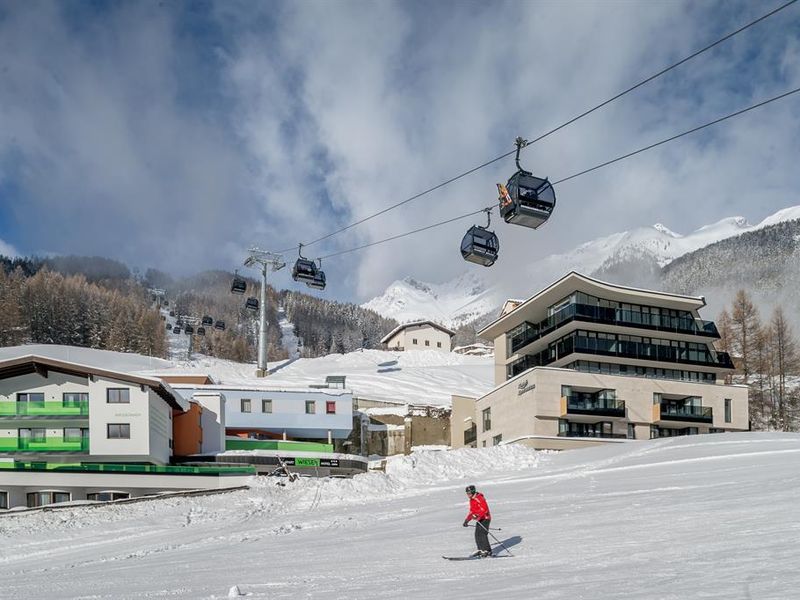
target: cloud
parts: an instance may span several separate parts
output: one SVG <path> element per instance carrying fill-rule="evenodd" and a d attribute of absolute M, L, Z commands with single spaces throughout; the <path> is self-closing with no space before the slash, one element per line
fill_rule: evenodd
<path fill-rule="evenodd" d="M 0 240 L 0 256 L 13 257 L 19 256 L 18 251 L 11 245 L 1 239 Z"/>
<path fill-rule="evenodd" d="M 133 264 L 181 271 L 237 266 L 250 243 L 276 250 L 311 241 L 511 149 L 515 136 L 535 137 L 767 10 L 751 3 L 649 3 L 643 4 L 347 2 L 217 3 L 206 11 L 193 11 L 180 5 L 116 4 L 96 13 L 75 5 L 19 3 L 0 15 L 0 66 L 8 85 L 0 86 L 0 169 L 15 191 L 0 197 L 20 231 L 13 239 L 0 225 L 0 234 L 27 253 L 45 247 L 61 253 L 104 254 Z M 518 279 L 519 265 L 599 236 L 658 221 L 681 233 L 735 213 L 755 221 L 785 205 L 796 204 L 799 104 L 791 98 L 724 125 L 559 186 L 557 210 L 550 222 L 537 232 L 492 221 L 501 239 L 501 261 L 481 274 L 505 281 Z M 524 151 L 522 163 L 535 172 L 557 179 L 798 85 L 797 10 L 788 9 L 737 38 Z M 380 292 L 390 281 L 408 275 L 436 283 L 477 267 L 463 263 L 457 247 L 471 219 L 433 231 L 324 261 L 332 297 L 361 300 Z M 416 201 L 305 250 L 312 257 L 342 251 L 494 203 L 494 184 L 514 172 L 513 159 L 507 159 Z M 277 275 L 277 286 L 294 286 L 284 275 Z"/>

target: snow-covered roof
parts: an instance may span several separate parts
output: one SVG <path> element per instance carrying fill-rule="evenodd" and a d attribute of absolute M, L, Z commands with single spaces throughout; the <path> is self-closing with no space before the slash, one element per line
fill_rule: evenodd
<path fill-rule="evenodd" d="M 381 343 L 386 343 L 399 332 L 405 329 L 413 327 L 419 327 L 427 325 L 446 333 L 451 337 L 453 337 L 457 334 L 455 332 L 431 320 L 419 320 L 400 325 L 394 329 L 388 334 L 381 339 Z"/>
<path fill-rule="evenodd" d="M 212 392 L 241 391 L 269 393 L 274 392 L 309 393 L 319 393 L 336 396 L 347 395 L 353 395 L 351 390 L 341 388 L 313 387 L 307 385 L 294 387 L 285 385 L 247 385 L 203 384 L 181 383 L 172 383 L 171 387 L 178 390 L 190 389 L 194 389 Z"/>

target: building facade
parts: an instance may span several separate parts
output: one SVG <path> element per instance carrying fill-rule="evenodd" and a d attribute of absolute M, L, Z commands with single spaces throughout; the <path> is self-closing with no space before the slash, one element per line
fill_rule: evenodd
<path fill-rule="evenodd" d="M 19 506 L 33 507 L 72 500 L 109 500 L 167 491 L 224 486 L 219 477 L 232 474 L 245 478 L 252 469 L 195 469 L 172 465 L 176 445 L 174 433 L 188 432 L 178 445 L 185 441 L 195 451 L 202 452 L 201 414 L 204 409 L 196 402 L 190 403 L 160 379 L 85 365 L 45 356 L 23 354 L 0 362 L 0 508 Z M 175 419 L 187 416 L 186 427 L 175 428 Z"/>
<path fill-rule="evenodd" d="M 480 398 L 453 397 L 453 446 L 488 446 L 515 440 L 537 447 L 558 449 L 625 440 L 745 430 L 749 428 L 747 387 L 722 384 L 724 376 L 734 368 L 729 355 L 715 350 L 713 344 L 720 336 L 713 322 L 700 320 L 699 311 L 706 304 L 703 298 L 636 289 L 602 282 L 573 272 L 529 299 L 501 312 L 501 316 L 478 334 L 495 341 L 495 389 Z"/>
<path fill-rule="evenodd" d="M 417 321 L 398 326 L 381 340 L 388 350 L 402 351 L 407 350 L 435 350 L 445 352 L 451 352 L 451 342 L 455 332 L 432 321 Z"/>

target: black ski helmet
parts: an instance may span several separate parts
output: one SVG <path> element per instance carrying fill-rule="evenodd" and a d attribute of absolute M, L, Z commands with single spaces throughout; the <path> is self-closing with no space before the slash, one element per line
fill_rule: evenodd
<path fill-rule="evenodd" d="M 476 487 L 473 485 L 467 485 L 465 489 L 466 493 L 472 495 L 476 493 Z"/>

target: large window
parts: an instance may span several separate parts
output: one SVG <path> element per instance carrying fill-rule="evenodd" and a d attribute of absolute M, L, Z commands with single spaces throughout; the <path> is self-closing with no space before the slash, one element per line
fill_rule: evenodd
<path fill-rule="evenodd" d="M 81 441 L 83 437 L 88 437 L 88 429 L 84 428 L 63 428 L 63 437 L 64 441 L 77 442 Z"/>
<path fill-rule="evenodd" d="M 336 412 L 336 402 L 334 401 L 326 401 L 326 414 L 335 414 Z"/>
<path fill-rule="evenodd" d="M 249 399 L 241 399 L 240 402 L 240 412 L 245 413 L 250 413 L 251 411 L 251 400 Z"/>
<path fill-rule="evenodd" d="M 498 445 L 502 442 L 502 434 L 498 434 L 492 438 L 492 441 L 493 445 L 497 446 Z"/>
<path fill-rule="evenodd" d="M 124 423 L 108 423 L 107 426 L 107 435 L 108 439 L 130 439 L 130 424 Z"/>
<path fill-rule="evenodd" d="M 316 405 L 315 401 L 311 400 L 305 402 L 305 410 L 306 414 L 315 414 L 315 405 Z"/>
<path fill-rule="evenodd" d="M 22 440 L 26 440 L 32 442 L 44 442 L 46 439 L 46 428 L 23 428 L 18 430 L 19 438 Z"/>
<path fill-rule="evenodd" d="M 108 388 L 107 391 L 107 403 L 130 403 L 130 390 L 127 388 Z"/>
<path fill-rule="evenodd" d="M 64 406 L 77 405 L 81 403 L 88 402 L 89 397 L 89 393 L 67 392 L 63 392 L 63 400 L 62 402 Z"/>
<path fill-rule="evenodd" d="M 109 491 L 102 491 L 104 492 L 88 493 L 87 496 L 87 500 L 98 501 L 110 501 L 129 498 L 130 494 L 125 492 Z"/>
<path fill-rule="evenodd" d="M 491 408 L 487 408 L 482 411 L 482 418 L 483 432 L 491 430 Z"/>
<path fill-rule="evenodd" d="M 42 491 L 38 492 L 32 492 L 27 494 L 27 506 L 31 508 L 42 506 L 55 503 L 67 502 L 71 500 L 71 494 L 66 492 L 56 491 Z"/>
<path fill-rule="evenodd" d="M 44 403 L 44 393 L 17 393 L 17 401 L 19 402 Z"/>
<path fill-rule="evenodd" d="M 4 491 L 0 491 L 0 509 L 8 509 L 9 507 L 8 494 L 9 493 Z"/>
<path fill-rule="evenodd" d="M 732 403 L 731 399 L 724 399 L 724 419 L 726 423 L 730 423 L 732 418 L 731 411 L 732 413 Z"/>
<path fill-rule="evenodd" d="M 272 413 L 273 411 L 273 407 L 272 400 L 270 399 L 262 399 L 262 413 Z"/>

